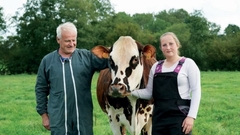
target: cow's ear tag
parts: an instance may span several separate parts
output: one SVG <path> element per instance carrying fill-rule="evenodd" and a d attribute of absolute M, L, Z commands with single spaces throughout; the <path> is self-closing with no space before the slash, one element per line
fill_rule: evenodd
<path fill-rule="evenodd" d="M 146 56 L 146 59 L 150 59 L 151 58 L 151 54 L 149 52 Z"/>
<path fill-rule="evenodd" d="M 109 54 L 104 52 L 102 56 L 104 57 L 102 58 L 109 58 Z"/>
<path fill-rule="evenodd" d="M 144 53 L 144 54 L 146 58 L 147 59 L 151 59 L 151 53 L 147 52 L 149 53 Z"/>

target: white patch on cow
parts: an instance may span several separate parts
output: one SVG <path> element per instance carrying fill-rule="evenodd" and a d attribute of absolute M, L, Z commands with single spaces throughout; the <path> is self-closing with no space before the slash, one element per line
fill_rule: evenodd
<path fill-rule="evenodd" d="M 132 113 L 131 125 L 125 116 L 123 112 L 124 110 L 123 108 L 117 109 L 111 106 L 110 105 L 108 109 L 107 107 L 108 116 L 112 118 L 111 119 L 110 123 L 111 129 L 116 129 L 114 130 L 113 131 L 113 135 L 121 135 L 120 128 L 118 128 L 122 125 L 125 125 L 126 129 L 128 130 L 131 135 L 139 135 L 141 133 L 141 129 L 142 129 L 146 122 L 141 118 L 144 118 L 140 115 L 136 115 L 135 112 L 135 110 L 133 114 Z M 136 98 L 134 97 L 129 97 L 129 98 L 131 102 L 132 109 L 134 110 L 136 109 L 135 104 L 136 106 Z M 116 120 L 118 114 L 119 116 L 119 121 L 117 118 Z"/>
<path fill-rule="evenodd" d="M 122 80 L 118 83 L 124 84 L 123 79 L 125 76 L 126 78 L 125 71 L 128 66 L 129 68 L 129 63 L 132 57 L 135 56 L 139 58 L 140 58 L 139 53 L 135 40 L 131 38 L 133 37 L 127 36 L 122 36 L 114 43 L 112 53 L 111 51 L 110 55 L 115 64 L 116 65 L 118 66 L 118 70 L 116 74 L 114 73 L 116 72 L 112 71 L 112 78 L 114 81 L 116 77 L 120 78 Z M 131 91 L 137 88 L 135 87 L 140 83 L 142 76 L 143 69 L 143 65 L 140 64 L 140 60 L 139 63 L 137 67 L 133 70 L 132 69 L 132 73 L 128 78 L 128 80 L 130 88 Z M 124 74 L 122 76 L 121 72 L 122 70 Z"/>

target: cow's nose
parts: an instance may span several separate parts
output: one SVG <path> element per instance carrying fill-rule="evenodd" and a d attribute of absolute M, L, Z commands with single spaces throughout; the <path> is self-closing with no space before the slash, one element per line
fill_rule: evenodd
<path fill-rule="evenodd" d="M 112 91 L 121 91 L 125 89 L 123 84 L 113 84 L 110 86 Z"/>
<path fill-rule="evenodd" d="M 122 93 L 125 92 L 126 88 L 125 85 L 121 84 L 112 84 L 111 86 L 110 84 L 109 91 L 109 95 L 113 96 L 118 97 L 122 96 Z"/>

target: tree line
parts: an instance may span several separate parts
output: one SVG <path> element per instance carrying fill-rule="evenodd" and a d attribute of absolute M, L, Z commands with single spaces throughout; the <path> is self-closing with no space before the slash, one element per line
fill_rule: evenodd
<path fill-rule="evenodd" d="M 156 13 L 138 13 L 131 15 L 124 12 L 120 12 L 116 13 L 109 0 L 27 0 L 22 9 L 22 15 L 18 12 L 9 18 L 5 17 L 3 12 L 3 8 L 0 6 L 0 30 L 2 34 L 0 36 L 0 74 L 5 74 L 36 73 L 40 62 L 43 56 L 59 47 L 56 41 L 56 27 L 60 24 L 68 21 L 72 22 L 76 25 L 78 30 L 77 47 L 89 49 L 97 45 L 111 46 L 121 36 L 130 36 L 142 44 L 153 44 L 157 49 L 157 60 L 164 59 L 159 49 L 159 37 L 164 33 L 170 31 L 175 33 L 178 37 L 182 46 L 180 50 L 181 55 L 192 58 L 197 64 L 202 71 L 240 71 L 240 27 L 234 24 L 230 24 L 224 29 L 224 33 L 220 33 L 220 26 L 213 22 L 209 22 L 202 14 L 202 10 L 196 10 L 191 13 L 189 13 L 183 9 L 177 9 L 163 10 Z M 16 34 L 10 35 L 6 37 L 3 36 L 7 31 L 10 26 L 7 26 L 7 21 L 11 22 L 10 24 L 16 28 Z"/>

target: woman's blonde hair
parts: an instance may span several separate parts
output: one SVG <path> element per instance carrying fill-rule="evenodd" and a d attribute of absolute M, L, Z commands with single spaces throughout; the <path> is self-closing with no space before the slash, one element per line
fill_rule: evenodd
<path fill-rule="evenodd" d="M 181 45 L 179 40 L 175 33 L 171 32 L 167 32 L 163 34 L 160 36 L 160 42 L 162 38 L 163 37 L 167 35 L 168 35 L 172 36 L 178 47 L 181 48 Z"/>
<path fill-rule="evenodd" d="M 160 36 L 160 41 L 161 41 L 162 37 L 163 37 L 167 35 L 169 35 L 173 37 L 174 41 L 175 41 L 177 46 L 180 48 L 181 48 L 181 44 L 178 38 L 175 33 L 171 32 L 167 32 L 163 34 Z M 160 46 L 161 46 L 161 42 L 160 42 Z M 179 50 L 178 53 L 179 54 L 180 54 Z M 160 48 L 161 51 L 161 47 Z"/>

